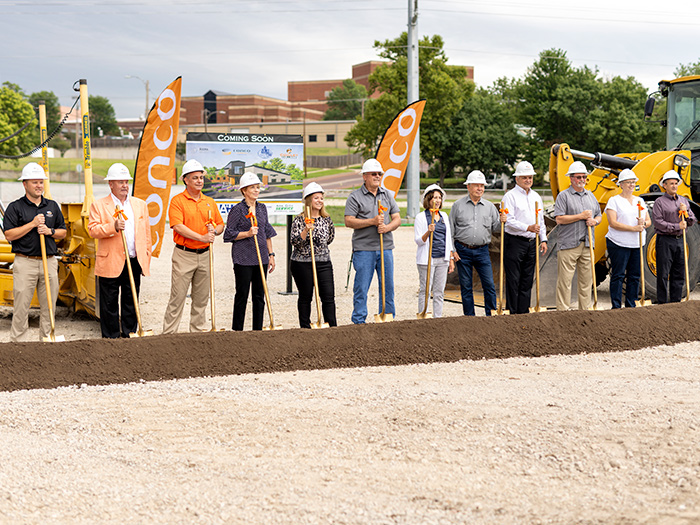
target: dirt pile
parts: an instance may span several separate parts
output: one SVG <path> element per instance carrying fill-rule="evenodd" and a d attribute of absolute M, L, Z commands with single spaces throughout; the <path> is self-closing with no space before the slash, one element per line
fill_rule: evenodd
<path fill-rule="evenodd" d="M 407 364 L 562 354 L 574 354 L 631 350 L 658 345 L 700 340 L 700 301 L 685 303 L 614 311 L 558 312 L 486 318 L 456 317 L 427 320 L 413 320 L 316 330 L 284 330 L 264 332 L 229 332 L 169 335 L 117 340 L 87 340 L 58 343 L 0 344 L 0 389 L 5 391 L 85 384 L 91 385 L 266 372 Z"/>

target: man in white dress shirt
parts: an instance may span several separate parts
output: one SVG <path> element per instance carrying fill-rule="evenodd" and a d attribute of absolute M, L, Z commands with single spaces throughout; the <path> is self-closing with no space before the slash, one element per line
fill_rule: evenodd
<path fill-rule="evenodd" d="M 528 313 L 530 305 L 530 299 L 536 260 L 536 236 L 540 236 L 542 254 L 547 252 L 546 228 L 543 217 L 543 203 L 541 198 L 532 188 L 535 172 L 533 166 L 526 160 L 516 166 L 515 176 L 516 186 L 504 195 L 503 205 L 508 211 L 505 227 L 504 252 L 504 265 L 506 285 L 506 308 L 513 314 Z"/>

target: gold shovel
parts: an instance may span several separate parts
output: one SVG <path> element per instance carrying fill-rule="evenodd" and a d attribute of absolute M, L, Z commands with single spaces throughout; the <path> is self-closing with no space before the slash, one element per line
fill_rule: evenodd
<path fill-rule="evenodd" d="M 270 321 L 270 327 L 263 327 L 263 331 L 272 330 L 278 330 L 283 328 L 279 325 L 275 326 L 273 316 L 267 283 L 265 274 L 265 270 L 262 261 L 260 249 L 258 244 L 257 235 L 253 236 L 256 249 L 261 275 Z M 250 218 L 252 226 L 257 226 L 257 219 L 255 213 L 255 204 L 249 208 L 249 213 L 246 217 Z"/>
<path fill-rule="evenodd" d="M 330 327 L 328 323 L 322 321 L 322 317 L 321 313 L 317 274 L 315 261 L 315 257 L 311 229 L 308 233 L 308 236 L 310 245 L 312 264 L 312 271 L 314 283 L 314 288 L 317 312 L 318 319 L 318 323 L 310 323 L 311 329 L 317 329 Z M 306 208 L 307 217 L 306 221 L 313 225 L 314 219 L 312 220 L 310 208 L 308 205 Z"/>
<path fill-rule="evenodd" d="M 683 241 L 684 263 L 685 274 L 686 294 L 684 301 L 690 301 L 690 284 L 689 277 L 688 254 L 688 248 L 686 240 L 686 228 L 682 230 L 683 234 Z M 688 213 L 687 210 L 680 210 L 679 214 L 684 221 L 685 219 L 687 224 Z"/>
<path fill-rule="evenodd" d="M 500 254 L 499 281 L 499 301 L 496 313 L 496 315 L 507 315 L 510 313 L 504 307 L 504 296 L 503 298 L 504 290 L 504 227 L 505 223 L 501 222 Z M 508 209 L 504 207 L 503 202 L 501 202 L 500 213 L 507 215 L 508 213 Z"/>
<path fill-rule="evenodd" d="M 43 342 L 61 342 L 65 341 L 65 336 L 55 336 L 55 321 L 53 309 L 53 304 L 50 286 L 48 268 L 47 256 L 46 251 L 45 236 L 40 234 L 40 243 L 42 258 L 43 270 L 46 294 L 51 328 L 49 336 L 43 338 Z"/>
<path fill-rule="evenodd" d="M 536 306 L 530 308 L 530 312 L 540 312 L 543 310 L 540 306 L 540 267 L 539 263 L 540 243 L 540 234 L 536 232 L 536 260 L 535 269 L 536 291 Z M 536 203 L 535 210 L 535 224 L 539 224 L 539 203 Z"/>
<path fill-rule="evenodd" d="M 383 234 L 379 233 L 380 243 L 380 256 L 381 266 L 382 282 L 381 286 L 382 302 L 382 312 L 374 315 L 374 321 L 378 323 L 389 322 L 394 320 L 393 314 L 385 312 L 385 279 L 386 275 L 385 272 L 383 240 Z M 381 206 L 381 200 L 378 200 L 378 208 L 380 212 L 387 210 Z"/>
<path fill-rule="evenodd" d="M 122 228 L 120 232 L 123 244 L 126 262 L 135 310 L 138 326 L 138 331 L 130 333 L 128 337 L 141 337 L 153 335 L 153 330 L 143 330 L 138 298 L 134 279 L 133 270 L 130 263 L 127 241 L 126 240 L 125 232 Z M 124 220 L 128 220 L 123 210 L 117 205 L 115 216 L 117 217 L 121 216 Z"/>
<path fill-rule="evenodd" d="M 430 281 L 431 261 L 432 257 L 433 237 L 433 231 L 431 231 L 429 237 L 429 246 L 428 259 L 426 281 L 425 303 L 422 312 L 416 314 L 418 318 L 426 319 L 427 318 L 433 318 L 432 314 L 427 313 L 428 305 L 430 294 Z M 432 219 L 431 221 L 431 225 L 434 225 L 435 221 L 435 213 L 431 210 Z"/>
<path fill-rule="evenodd" d="M 641 290 L 640 299 L 636 301 L 636 306 L 648 306 L 653 303 L 645 298 L 645 286 L 644 249 L 642 241 L 643 232 L 639 231 L 640 257 L 640 276 Z M 639 218 L 642 218 L 642 213 L 643 207 L 638 201 Z"/>
<path fill-rule="evenodd" d="M 211 332 L 222 331 L 224 329 L 217 330 L 215 321 L 216 317 L 215 308 L 214 274 L 213 256 L 214 242 L 210 243 L 209 256 L 210 284 L 211 317 Z M 213 224 L 211 209 L 208 214 L 208 220 L 207 224 Z"/>
<path fill-rule="evenodd" d="M 588 308 L 591 310 L 598 310 L 597 299 L 597 287 L 596 283 L 595 260 L 594 249 L 593 244 L 594 240 L 593 233 L 593 227 L 589 225 L 588 227 L 589 245 L 589 249 L 591 262 L 592 282 L 593 293 L 594 301 L 592 307 Z"/>

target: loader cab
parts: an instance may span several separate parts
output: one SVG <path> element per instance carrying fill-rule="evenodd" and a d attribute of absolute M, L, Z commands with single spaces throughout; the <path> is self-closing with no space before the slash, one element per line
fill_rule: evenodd
<path fill-rule="evenodd" d="M 667 98 L 666 143 L 666 150 L 691 150 L 691 163 L 690 186 L 693 201 L 700 202 L 700 76 L 688 76 L 668 81 L 660 81 L 659 86 L 661 95 Z"/>

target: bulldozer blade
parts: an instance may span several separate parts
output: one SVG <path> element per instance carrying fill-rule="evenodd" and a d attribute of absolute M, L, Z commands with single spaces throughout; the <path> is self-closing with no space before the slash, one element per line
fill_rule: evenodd
<path fill-rule="evenodd" d="M 62 335 L 56 336 L 53 334 L 50 335 L 42 338 L 44 343 L 45 342 L 65 342 L 66 340 L 64 336 Z"/>
<path fill-rule="evenodd" d="M 395 319 L 394 318 L 393 314 L 389 313 L 383 313 L 379 314 L 374 314 L 374 319 L 375 323 L 380 323 L 391 322 Z"/>

